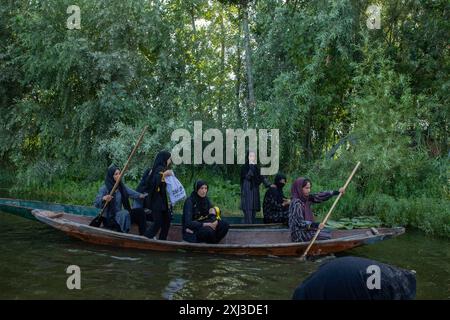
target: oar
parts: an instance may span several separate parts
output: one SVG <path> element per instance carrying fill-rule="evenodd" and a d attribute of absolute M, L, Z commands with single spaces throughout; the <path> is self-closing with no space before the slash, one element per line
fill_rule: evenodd
<path fill-rule="evenodd" d="M 305 259 L 306 256 L 319 234 L 321 230 L 322 229 L 318 228 L 314 236 L 306 249 L 300 259 Z M 327 221 L 335 207 L 342 195 L 340 192 L 338 196 L 335 200 L 332 206 L 322 222 L 323 225 L 325 225 Z M 343 188 L 345 190 L 353 177 L 358 168 L 360 164 L 360 162 L 358 162 L 351 174 L 347 180 Z"/>
<path fill-rule="evenodd" d="M 122 170 L 120 175 L 109 194 L 111 196 L 114 194 L 119 185 L 122 178 L 124 174 L 128 168 L 130 161 L 134 155 L 137 149 L 141 143 L 148 126 L 145 126 L 141 134 L 138 139 L 138 140 L 129 157 L 123 169 Z M 105 210 L 110 201 L 106 201 L 103 207 L 98 215 L 91 221 L 90 226 L 96 227 L 100 227 L 101 224 L 103 220 L 103 214 Z"/>

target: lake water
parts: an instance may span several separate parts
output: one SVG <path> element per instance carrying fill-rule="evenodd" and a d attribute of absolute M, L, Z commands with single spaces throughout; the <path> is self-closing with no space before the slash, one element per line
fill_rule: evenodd
<path fill-rule="evenodd" d="M 290 299 L 295 288 L 325 260 L 334 257 L 326 257 L 313 261 L 302 262 L 295 258 L 261 257 L 239 257 L 212 255 L 179 253 L 163 253 L 123 249 L 91 245 L 70 237 L 41 223 L 0 212 L 0 299 Z M 434 238 L 417 231 L 407 230 L 406 234 L 394 239 L 348 251 L 344 254 L 365 257 L 404 268 L 417 270 L 417 299 L 450 299 L 450 241 L 442 238 Z M 78 265 L 81 269 L 81 290 L 68 290 L 66 286 L 67 275 L 66 268 L 70 265 Z"/>

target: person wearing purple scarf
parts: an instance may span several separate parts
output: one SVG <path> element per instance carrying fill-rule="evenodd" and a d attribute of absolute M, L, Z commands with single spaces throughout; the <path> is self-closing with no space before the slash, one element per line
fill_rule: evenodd
<path fill-rule="evenodd" d="M 291 235 L 291 240 L 294 242 L 306 242 L 311 240 L 318 229 L 322 230 L 321 231 L 318 236 L 317 240 L 326 240 L 331 238 L 330 232 L 326 230 L 323 230 L 324 226 L 323 224 L 315 222 L 313 213 L 310 206 L 313 203 L 321 203 L 340 193 L 344 193 L 345 189 L 341 188 L 337 191 L 325 191 L 314 194 L 310 194 L 311 186 L 311 180 L 302 177 L 295 180 L 291 188 L 291 203 L 289 209 L 289 227 Z"/>

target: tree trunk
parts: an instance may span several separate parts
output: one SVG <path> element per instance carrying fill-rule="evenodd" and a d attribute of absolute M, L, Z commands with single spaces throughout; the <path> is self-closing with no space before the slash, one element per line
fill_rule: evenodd
<path fill-rule="evenodd" d="M 308 162 L 312 160 L 312 120 L 311 107 L 310 107 L 307 115 L 305 129 L 305 135 L 304 146 L 305 158 Z"/>
<path fill-rule="evenodd" d="M 225 72 L 225 36 L 224 15 L 223 4 L 221 4 L 221 17 L 220 15 L 221 20 L 220 24 L 221 32 L 221 65 L 220 70 L 221 68 L 220 77 L 220 88 L 218 106 L 219 124 L 220 128 L 223 128 L 223 105 L 224 89 L 224 85 L 225 83 L 224 78 L 226 77 Z"/>
<path fill-rule="evenodd" d="M 256 126 L 256 104 L 254 94 L 254 86 L 252 74 L 251 53 L 250 43 L 250 39 L 248 11 L 248 0 L 243 3 L 243 20 L 244 38 L 245 58 L 246 72 L 247 76 L 248 98 L 248 113 L 252 113 L 253 117 L 253 120 Z"/>
<path fill-rule="evenodd" d="M 240 107 L 240 101 L 241 79 L 241 40 L 240 42 L 241 36 L 241 28 L 239 25 L 237 41 L 236 60 L 236 66 L 235 71 L 234 71 L 236 76 L 235 91 L 235 95 L 236 99 L 235 103 L 236 117 L 236 124 L 237 122 L 239 128 L 242 128 L 243 124 L 242 119 L 242 115 Z M 240 18 L 241 11 L 239 6 L 238 11 L 238 15 Z"/>
<path fill-rule="evenodd" d="M 199 58 L 199 54 L 197 48 L 198 48 L 197 33 L 195 23 L 195 7 L 191 6 L 190 14 L 191 16 L 191 22 L 193 33 L 192 31 L 193 37 L 193 52 L 195 68 L 195 78 L 194 76 L 195 82 L 195 93 L 196 95 L 195 100 L 196 106 L 194 106 L 195 109 L 200 110 L 201 110 L 202 101 L 201 96 L 201 79 L 200 72 L 198 69 Z"/>

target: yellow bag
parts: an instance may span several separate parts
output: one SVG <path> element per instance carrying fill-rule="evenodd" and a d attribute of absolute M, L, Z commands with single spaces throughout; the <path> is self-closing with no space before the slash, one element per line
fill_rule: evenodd
<path fill-rule="evenodd" d="M 216 214 L 216 219 L 219 220 L 221 219 L 220 212 L 220 208 L 216 206 L 214 207 Z"/>

